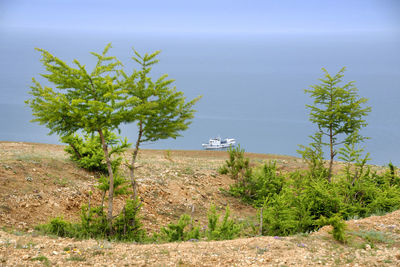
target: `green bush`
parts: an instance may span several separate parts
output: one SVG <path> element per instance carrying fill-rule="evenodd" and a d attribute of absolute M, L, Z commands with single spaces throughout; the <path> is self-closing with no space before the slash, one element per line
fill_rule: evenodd
<path fill-rule="evenodd" d="M 107 174 L 108 172 L 104 154 L 101 143 L 100 137 L 96 134 L 86 134 L 82 137 L 77 134 L 73 135 L 62 136 L 60 141 L 69 145 L 64 150 L 70 155 L 70 159 L 78 164 L 78 166 L 87 170 Z M 111 148 L 109 154 L 111 158 L 112 154 L 117 155 L 125 151 L 130 145 L 127 141 L 127 139 L 122 139 L 113 133 L 105 130 L 104 135 L 106 142 Z M 112 167 L 115 172 L 117 170 L 122 160 L 122 157 L 116 157 L 112 159 Z"/>
<path fill-rule="evenodd" d="M 284 177 L 278 173 L 275 162 L 270 162 L 265 164 L 260 168 L 252 169 L 250 166 L 250 160 L 244 157 L 244 150 L 239 146 L 236 148 L 231 148 L 228 150 L 229 154 L 229 160 L 226 161 L 224 165 L 219 168 L 219 173 L 224 174 L 228 174 L 235 182 L 235 184 L 231 185 L 229 191 L 234 196 L 239 197 L 248 202 L 261 206 L 265 198 L 279 193 L 282 189 Z"/>
<path fill-rule="evenodd" d="M 61 217 L 57 217 L 53 219 L 52 219 L 49 224 L 49 228 L 48 229 L 50 233 L 61 237 L 65 237 L 69 236 L 73 233 L 73 229 L 72 224 L 66 221 L 62 218 Z"/>
<path fill-rule="evenodd" d="M 227 174 L 233 178 L 235 180 L 240 183 L 244 180 L 250 175 L 251 169 L 249 163 L 249 159 L 244 157 L 244 150 L 242 150 L 239 144 L 236 148 L 230 147 L 228 150 L 229 156 L 229 160 L 226 160 L 225 165 L 221 166 L 218 170 L 220 174 Z"/>
<path fill-rule="evenodd" d="M 344 172 L 332 177 L 331 181 L 327 178 L 328 173 L 322 164 L 318 147 L 305 151 L 310 169 L 306 171 L 299 171 L 287 173 L 283 175 L 278 172 L 275 163 L 270 163 L 250 168 L 248 164 L 237 164 L 237 162 L 249 162 L 243 158 L 244 150 L 229 151 L 231 159 L 222 166 L 235 182 L 230 188 L 230 193 L 257 207 L 263 207 L 263 225 L 262 234 L 267 235 L 287 235 L 319 229 L 318 219 L 324 216 L 328 220 L 338 217 L 346 219 L 357 217 L 362 217 L 389 212 L 400 208 L 400 179 L 393 164 L 389 164 L 387 172 L 380 174 L 372 172 L 366 164 L 368 153 L 364 158 L 360 157 L 362 150 L 357 150 L 352 146 L 347 146 L 340 153 L 348 161 L 344 168 Z M 234 166 L 243 166 L 242 170 Z M 354 165 L 349 161 L 355 161 Z"/>
<path fill-rule="evenodd" d="M 135 241 L 137 242 L 145 240 L 146 236 L 146 231 L 142 227 L 141 218 L 139 217 L 139 213 L 141 206 L 140 200 L 138 199 L 134 200 L 128 199 L 125 206 L 123 210 L 120 214 L 116 219 L 113 225 L 114 229 L 114 235 L 117 240 Z"/>
<path fill-rule="evenodd" d="M 347 228 L 347 226 L 343 219 L 338 215 L 336 213 L 336 215 L 328 219 L 322 216 L 317 222 L 318 225 L 321 226 L 327 225 L 331 225 L 333 228 L 332 234 L 335 240 L 340 241 L 338 242 L 346 243 L 347 239 L 346 233 L 345 231 Z"/>
<path fill-rule="evenodd" d="M 161 236 L 162 241 L 172 242 L 179 241 L 185 241 L 189 240 L 194 239 L 198 240 L 200 237 L 200 231 L 198 227 L 192 225 L 192 217 L 186 214 L 183 214 L 177 223 L 171 223 L 166 227 L 161 228 L 161 233 L 160 238 Z"/>
<path fill-rule="evenodd" d="M 134 241 L 138 242 L 146 240 L 147 236 L 146 232 L 142 227 L 141 219 L 139 215 L 141 205 L 139 200 L 134 200 L 128 199 L 123 210 L 116 218 L 113 222 L 111 233 L 106 214 L 105 214 L 102 206 L 94 207 L 89 208 L 87 205 L 83 205 L 81 211 L 81 223 L 70 223 L 59 217 L 53 219 L 47 224 L 37 226 L 36 229 L 45 233 L 46 234 L 52 234 L 62 237 L 81 238 L 110 239 L 122 241 Z"/>
<path fill-rule="evenodd" d="M 263 235 L 270 235 L 274 236 L 295 234 L 293 233 L 299 232 L 298 225 L 298 211 L 294 205 L 295 204 L 293 192 L 289 188 L 285 188 L 280 194 L 275 195 L 266 202 L 263 208 Z"/>
<path fill-rule="evenodd" d="M 81 222 L 79 226 L 80 231 L 79 231 L 78 235 L 83 238 L 106 238 L 109 232 L 109 228 L 106 215 L 104 211 L 102 206 L 94 207 L 89 208 L 87 205 L 83 205 L 81 209 Z"/>
<path fill-rule="evenodd" d="M 208 240 L 229 240 L 233 239 L 239 235 L 242 228 L 242 226 L 234 221 L 235 220 L 230 219 L 230 210 L 228 205 L 225 210 L 225 214 L 221 222 L 219 221 L 220 215 L 216 211 L 215 205 L 211 205 L 209 210 L 208 217 L 208 226 L 206 234 Z"/>

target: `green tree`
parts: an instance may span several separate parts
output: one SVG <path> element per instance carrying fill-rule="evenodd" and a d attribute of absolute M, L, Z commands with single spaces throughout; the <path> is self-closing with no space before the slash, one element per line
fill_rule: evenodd
<path fill-rule="evenodd" d="M 314 101 L 313 105 L 306 105 L 310 110 L 310 121 L 317 125 L 321 136 L 327 137 L 327 142 L 321 141 L 323 145 L 329 146 L 330 156 L 330 160 L 328 172 L 328 180 L 331 180 L 333 162 L 337 152 L 336 147 L 342 144 L 348 144 L 361 142 L 366 138 L 357 134 L 361 128 L 366 126 L 365 116 L 370 112 L 371 108 L 364 106 L 368 99 L 358 96 L 357 89 L 352 81 L 340 86 L 345 68 L 342 68 L 336 75 L 332 76 L 323 68 L 325 74 L 324 78 L 320 79 L 321 84 L 311 86 L 311 89 L 306 89 L 305 92 L 310 94 Z"/>
<path fill-rule="evenodd" d="M 43 49 L 37 49 L 42 55 L 42 61 L 48 73 L 41 75 L 50 82 L 55 85 L 55 88 L 46 87 L 42 87 L 39 82 L 34 79 L 30 94 L 34 97 L 26 101 L 31 108 L 35 117 L 34 122 L 36 121 L 50 129 L 50 134 L 56 133 L 62 136 L 70 135 L 80 130 L 89 133 L 97 132 L 100 138 L 109 176 L 109 188 L 108 211 L 107 217 L 111 232 L 112 226 L 113 203 L 114 189 L 114 178 L 112 166 L 107 144 L 104 135 L 105 131 L 111 131 L 117 128 L 123 120 L 122 111 L 119 104 L 123 98 L 123 89 L 119 84 L 117 77 L 118 67 L 122 65 L 115 57 L 111 57 L 106 55 L 112 44 L 108 44 L 103 51 L 102 54 L 92 53 L 97 59 L 97 63 L 91 73 L 87 71 L 85 65 L 81 65 L 77 60 L 73 61 L 76 67 L 71 67 L 61 60 Z"/>
<path fill-rule="evenodd" d="M 112 233 L 114 187 L 115 183 L 114 178 L 115 174 L 110 154 L 121 151 L 109 150 L 106 133 L 116 129 L 123 123 L 137 122 L 138 128 L 138 136 L 132 157 L 131 172 L 131 181 L 133 189 L 133 199 L 137 200 L 137 184 L 134 176 L 135 164 L 140 144 L 147 141 L 154 141 L 171 137 L 175 138 L 180 135 L 179 132 L 187 129 L 194 115 L 193 105 L 198 101 L 200 97 L 187 102 L 182 92 L 170 87 L 173 80 L 166 80 L 167 75 L 163 75 L 154 83 L 148 75 L 152 66 L 159 61 L 155 57 L 160 53 L 146 54 L 142 57 L 135 51 L 133 59 L 141 65 L 141 69 L 128 76 L 121 68 L 122 64 L 114 57 L 106 55 L 112 45 L 108 44 L 101 54 L 92 53 L 97 59 L 97 63 L 91 73 L 87 72 L 86 67 L 74 59 L 75 68 L 71 67 L 61 60 L 42 49 L 36 49 L 42 53 L 42 61 L 48 73 L 41 75 L 56 87 L 42 87 L 40 83 L 34 79 L 30 94 L 34 97 L 26 101 L 31 108 L 36 121 L 50 129 L 50 134 L 56 133 L 62 136 L 71 136 L 80 130 L 88 134 L 98 133 L 105 159 L 109 176 L 109 182 L 102 181 L 104 185 L 109 187 L 108 209 L 107 218 L 109 225 L 110 233 Z M 74 153 L 78 159 L 82 156 L 77 149 Z M 108 188 L 102 188 L 103 192 Z"/>
<path fill-rule="evenodd" d="M 138 187 L 135 176 L 135 165 L 140 146 L 143 142 L 153 142 L 161 139 L 174 138 L 180 136 L 180 132 L 186 130 L 190 124 L 195 112 L 193 106 L 201 97 L 197 97 L 191 101 L 187 101 L 182 92 L 177 91 L 175 87 L 170 87 L 174 80 L 167 79 L 167 75 L 163 75 L 154 82 L 148 75 L 151 70 L 151 66 L 159 62 L 156 58 L 160 51 L 142 56 L 134 49 L 135 56 L 131 58 L 141 66 L 141 70 L 135 71 L 129 75 L 122 71 L 121 72 L 124 78 L 122 85 L 127 92 L 128 96 L 124 105 L 126 108 L 125 118 L 126 122 L 136 122 L 138 131 L 130 166 L 130 175 L 133 192 L 133 199 L 136 199 Z"/>

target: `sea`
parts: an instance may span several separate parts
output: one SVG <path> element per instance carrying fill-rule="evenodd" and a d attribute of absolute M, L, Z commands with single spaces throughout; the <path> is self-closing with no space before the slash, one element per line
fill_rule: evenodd
<path fill-rule="evenodd" d="M 202 98 L 195 107 L 197 111 L 189 129 L 181 133 L 181 137 L 142 144 L 144 149 L 202 150 L 201 144 L 214 137 L 235 138 L 242 148 L 249 152 L 298 156 L 299 145 L 307 145 L 317 128 L 309 120 L 309 112 L 305 104 L 312 104 L 312 99 L 303 91 L 318 83 L 323 76 L 322 68 L 326 68 L 332 75 L 346 66 L 344 81 L 354 81 L 360 96 L 368 98 L 372 111 L 366 118 L 368 125 L 362 131 L 363 135 L 369 137 L 362 145 L 365 151 L 370 153 L 371 164 L 384 165 L 390 162 L 400 167 L 400 35 L 392 32 L 301 33 L 231 34 L 182 33 L 178 34 L 88 32 L 0 29 L 0 141 L 20 141 L 59 144 L 59 136 L 48 135 L 49 129 L 29 121 L 33 119 L 30 108 L 23 103 L 28 99 L 33 77 L 50 86 L 39 75 L 45 71 L 40 61 L 40 54 L 34 48 L 42 48 L 70 64 L 76 58 L 90 70 L 95 65 L 95 59 L 89 52 L 101 52 L 107 43 L 113 43 L 109 54 L 118 57 L 124 64 L 125 70 L 129 72 L 138 67 L 132 60 L 133 48 L 142 53 L 160 50 L 159 63 L 153 67 L 151 76 L 155 78 L 167 73 L 178 90 L 183 92 L 189 100 L 201 94 Z M 135 124 L 121 125 L 121 136 L 127 137 L 133 143 L 138 135 Z"/>

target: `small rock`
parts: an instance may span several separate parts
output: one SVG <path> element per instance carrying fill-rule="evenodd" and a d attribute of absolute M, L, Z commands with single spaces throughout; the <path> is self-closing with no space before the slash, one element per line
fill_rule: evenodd
<path fill-rule="evenodd" d="M 26 260 L 25 261 L 30 259 L 32 257 L 29 255 L 23 255 L 22 258 L 22 260 Z"/>
<path fill-rule="evenodd" d="M 11 170 L 12 168 L 11 167 L 7 165 L 3 165 L 4 169 L 7 170 Z"/>
<path fill-rule="evenodd" d="M 57 251 L 53 251 L 52 254 L 53 255 L 58 255 L 58 252 Z"/>

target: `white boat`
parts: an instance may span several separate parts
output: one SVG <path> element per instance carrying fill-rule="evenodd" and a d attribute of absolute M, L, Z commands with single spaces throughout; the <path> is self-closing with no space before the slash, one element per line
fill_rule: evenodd
<path fill-rule="evenodd" d="M 223 139 L 223 140 L 219 137 L 215 138 L 210 139 L 208 144 L 202 144 L 203 148 L 207 150 L 214 150 L 227 148 L 235 146 L 236 140 L 232 138 Z"/>

